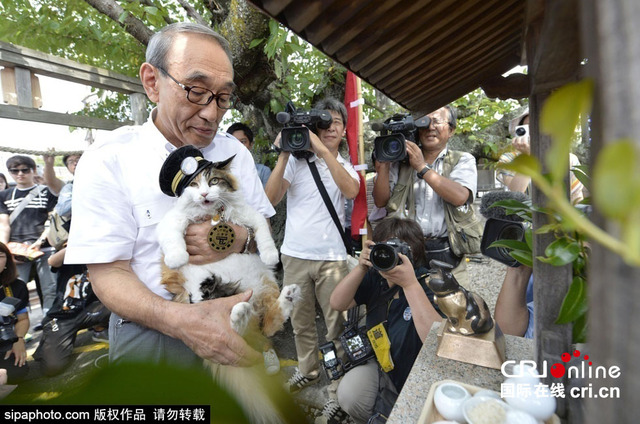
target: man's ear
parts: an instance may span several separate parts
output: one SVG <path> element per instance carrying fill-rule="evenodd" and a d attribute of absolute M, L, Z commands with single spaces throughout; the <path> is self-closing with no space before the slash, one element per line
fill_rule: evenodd
<path fill-rule="evenodd" d="M 159 97 L 159 71 L 149 63 L 146 62 L 141 65 L 139 74 L 141 82 L 148 97 L 150 101 L 154 103 L 158 103 Z"/>

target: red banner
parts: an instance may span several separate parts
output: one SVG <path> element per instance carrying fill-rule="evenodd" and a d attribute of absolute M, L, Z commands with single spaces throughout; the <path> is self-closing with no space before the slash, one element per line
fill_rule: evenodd
<path fill-rule="evenodd" d="M 358 157 L 359 123 L 361 118 L 359 114 L 357 86 L 357 76 L 349 70 L 346 77 L 345 96 L 344 102 L 348 112 L 348 118 L 346 132 L 351 162 L 355 166 L 361 163 Z M 359 236 L 361 228 L 364 228 L 367 215 L 366 185 L 362 173 L 359 173 L 360 177 L 360 190 L 354 201 L 353 209 L 351 219 L 351 230 L 352 236 Z"/>

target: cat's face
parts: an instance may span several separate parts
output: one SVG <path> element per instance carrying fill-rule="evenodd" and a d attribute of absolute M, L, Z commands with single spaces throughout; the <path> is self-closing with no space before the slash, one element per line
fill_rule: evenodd
<path fill-rule="evenodd" d="M 229 171 L 227 166 L 222 168 L 210 167 L 203 170 L 184 190 L 181 197 L 186 197 L 189 202 L 206 208 L 212 205 L 219 200 L 224 200 L 225 195 L 233 193 L 238 190 L 238 184 L 236 179 Z"/>

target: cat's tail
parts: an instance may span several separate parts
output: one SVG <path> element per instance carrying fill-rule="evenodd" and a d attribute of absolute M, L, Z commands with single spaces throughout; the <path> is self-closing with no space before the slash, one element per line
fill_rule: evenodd
<path fill-rule="evenodd" d="M 268 377 L 264 372 L 264 367 L 262 363 L 253 367 L 241 367 L 225 366 L 205 361 L 210 369 L 215 380 L 235 397 L 242 407 L 250 422 L 256 424 L 284 423 L 285 421 L 277 406 L 282 404 L 282 400 L 277 396 L 286 396 L 277 379 Z"/>

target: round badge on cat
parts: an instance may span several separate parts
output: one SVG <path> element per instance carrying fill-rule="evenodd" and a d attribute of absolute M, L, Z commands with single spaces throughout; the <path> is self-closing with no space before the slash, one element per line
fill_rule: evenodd
<path fill-rule="evenodd" d="M 220 251 L 225 251 L 231 247 L 235 239 L 235 233 L 232 227 L 224 223 L 219 223 L 212 227 L 210 231 L 208 236 L 208 240 L 209 244 L 213 250 Z"/>

